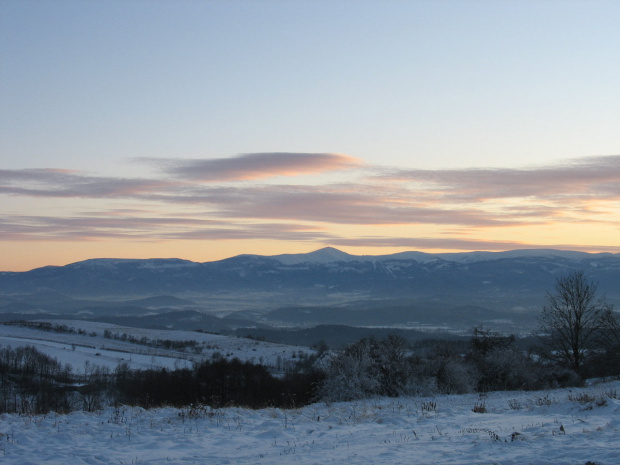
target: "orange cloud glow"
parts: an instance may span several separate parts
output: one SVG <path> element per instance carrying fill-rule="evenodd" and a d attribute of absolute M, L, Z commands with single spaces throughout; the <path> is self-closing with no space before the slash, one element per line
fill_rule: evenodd
<path fill-rule="evenodd" d="M 57 252 L 59 242 L 68 249 L 85 249 L 79 243 L 96 244 L 88 258 L 113 255 L 115 250 L 153 250 L 152 256 L 170 255 L 173 250 L 186 250 L 178 244 L 193 244 L 236 244 L 247 253 L 242 244 L 280 244 L 282 250 L 317 248 L 326 245 L 355 249 L 358 254 L 381 249 L 396 251 L 416 249 L 428 251 L 501 250 L 516 248 L 569 248 L 588 251 L 618 251 L 617 239 L 620 228 L 620 156 L 596 157 L 536 168 L 510 169 L 409 170 L 366 165 L 347 155 L 274 153 L 244 155 L 227 159 L 193 161 L 181 160 L 162 164 L 163 174 L 154 178 L 97 177 L 68 170 L 37 169 L 21 170 L 0 170 L 0 194 L 6 207 L 0 212 L 0 245 L 3 249 L 0 269 L 23 269 L 23 265 L 8 259 L 22 250 L 23 257 L 33 244 L 47 244 Z M 269 178 L 301 174 L 315 175 L 304 182 L 283 185 Z M 41 253 L 38 265 L 49 264 L 49 259 Z M 180 258 L 194 259 L 191 253 Z"/>

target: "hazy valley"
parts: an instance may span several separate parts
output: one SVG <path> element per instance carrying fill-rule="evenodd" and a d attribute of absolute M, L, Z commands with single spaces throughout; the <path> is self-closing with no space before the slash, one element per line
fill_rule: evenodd
<path fill-rule="evenodd" d="M 243 255 L 215 262 L 199 263 L 175 259 L 129 260 L 101 259 L 89 260 L 60 267 L 46 267 L 20 273 L 0 272 L 0 320 L 54 318 L 90 320 L 145 328 L 199 330 L 232 334 L 246 327 L 255 331 L 338 325 L 372 328 L 396 328 L 430 332 L 463 333 L 481 325 L 506 333 L 526 334 L 534 328 L 547 291 L 552 289 L 556 277 L 570 270 L 581 270 L 596 283 L 612 305 L 620 303 L 620 255 L 547 250 L 527 250 L 496 253 L 429 254 L 413 252 L 382 256 L 353 256 L 328 247 L 309 254 L 271 256 Z"/>

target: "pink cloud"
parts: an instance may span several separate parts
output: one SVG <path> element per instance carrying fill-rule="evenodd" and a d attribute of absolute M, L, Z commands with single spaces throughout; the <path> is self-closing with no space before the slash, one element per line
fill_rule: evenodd
<path fill-rule="evenodd" d="M 266 179 L 278 176 L 296 176 L 357 168 L 362 165 L 361 161 L 348 155 L 328 153 L 293 153 L 276 152 L 272 153 L 259 153 L 245 154 L 229 158 L 182 160 L 166 160 L 163 164 L 169 166 L 169 172 L 173 175 L 183 179 L 206 182 L 229 181 L 241 181 Z"/>
<path fill-rule="evenodd" d="M 426 224 L 471 228 L 578 222 L 618 224 L 617 202 L 620 198 L 620 156 L 587 158 L 558 165 L 524 169 L 446 170 L 393 170 L 388 174 L 384 168 L 364 166 L 351 157 L 331 154 L 254 154 L 228 159 L 197 161 L 181 161 L 177 167 L 188 170 L 193 166 L 201 180 L 210 165 L 213 181 L 205 184 L 188 179 L 182 180 L 88 176 L 66 170 L 0 170 L 0 194 L 63 199 L 80 198 L 133 200 L 134 211 L 108 212 L 102 215 L 77 215 L 60 224 L 58 219 L 40 223 L 6 218 L 4 238 L 56 230 L 62 235 L 87 230 L 91 234 L 132 234 L 185 236 L 198 235 L 212 236 L 218 222 L 226 223 L 220 229 L 238 236 L 250 231 L 267 235 L 265 230 L 244 229 L 243 222 L 252 221 L 298 224 L 302 229 L 296 237 L 307 233 L 309 224 L 383 225 Z M 218 184 L 215 180 L 248 179 L 252 176 L 274 176 L 278 173 L 311 173 L 346 167 L 359 175 L 348 183 L 284 185 L 269 183 Z M 185 213 L 186 223 L 181 223 L 181 212 L 171 220 L 166 219 L 176 206 L 189 207 Z M 368 171 L 383 171 L 382 175 L 368 178 Z M 139 208 L 145 201 L 149 206 L 146 212 Z M 122 223 L 112 221 L 113 217 L 121 219 Z"/>

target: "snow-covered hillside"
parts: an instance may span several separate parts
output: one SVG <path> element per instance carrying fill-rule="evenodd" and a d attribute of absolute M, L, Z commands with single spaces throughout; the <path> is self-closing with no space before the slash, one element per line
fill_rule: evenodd
<path fill-rule="evenodd" d="M 127 407 L 109 408 L 97 414 L 77 412 L 66 415 L 50 414 L 43 416 L 0 415 L 0 461 L 6 465 L 42 464 L 209 464 L 346 464 L 571 465 L 611 465 L 620 463 L 620 381 L 582 389 L 530 392 L 491 393 L 482 398 L 477 395 L 441 396 L 430 398 L 384 398 L 330 405 L 316 404 L 290 411 L 275 409 L 251 410 L 239 408 L 212 409 L 199 407 L 180 409 L 167 408 L 148 410 Z"/>
<path fill-rule="evenodd" d="M 113 370 L 120 363 L 127 363 L 131 369 L 165 368 L 169 369 L 191 367 L 193 363 L 209 359 L 216 353 L 228 359 L 235 357 L 243 361 L 249 361 L 276 368 L 289 361 L 294 361 L 301 353 L 309 355 L 315 352 L 308 348 L 271 343 L 241 338 L 189 331 L 158 330 L 120 326 L 106 323 L 71 320 L 45 320 L 54 327 L 63 326 L 76 332 L 42 331 L 34 328 L 10 325 L 0 325 L 0 345 L 5 347 L 32 346 L 38 350 L 55 358 L 63 364 L 70 364 L 75 372 L 79 372 L 86 364 L 104 366 Z M 196 345 L 185 351 L 166 349 L 149 345 L 129 342 L 132 338 L 146 342 L 160 340 L 183 341 L 196 341 Z M 104 337 L 105 332 L 115 338 Z"/>

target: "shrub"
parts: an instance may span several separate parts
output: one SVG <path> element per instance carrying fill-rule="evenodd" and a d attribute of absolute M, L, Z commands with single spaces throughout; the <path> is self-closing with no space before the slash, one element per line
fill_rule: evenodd
<path fill-rule="evenodd" d="M 345 401 L 380 395 L 395 396 L 411 393 L 415 390 L 414 381 L 416 357 L 408 355 L 408 343 L 400 337 L 391 335 L 381 341 L 371 337 L 363 339 L 349 346 L 340 354 L 331 359 L 325 371 L 325 377 L 318 391 L 318 398 L 329 401 Z"/>
<path fill-rule="evenodd" d="M 487 409 L 485 403 L 476 403 L 472 409 L 473 412 L 476 413 L 487 413 Z"/>

